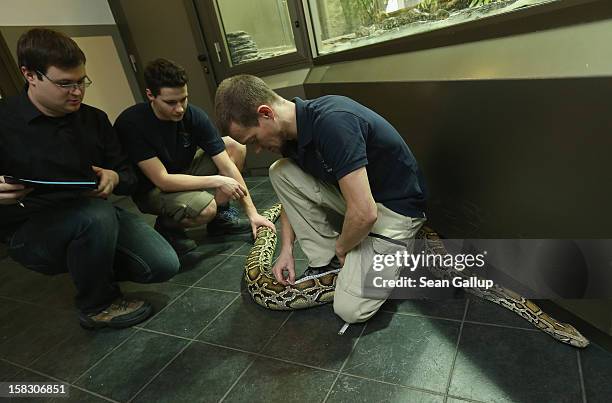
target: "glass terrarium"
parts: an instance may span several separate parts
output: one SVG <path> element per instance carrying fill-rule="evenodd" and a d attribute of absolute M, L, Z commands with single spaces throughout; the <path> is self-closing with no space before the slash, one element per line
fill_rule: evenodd
<path fill-rule="evenodd" d="M 560 0 L 307 0 L 311 13 L 317 48 L 319 55 L 332 53 L 414 34 L 438 29 L 528 7 Z"/>
<path fill-rule="evenodd" d="M 296 48 L 291 19 L 286 0 L 251 0 L 247 1 L 225 0 L 216 0 L 217 8 L 221 25 L 225 38 L 226 50 L 232 66 L 296 52 Z"/>

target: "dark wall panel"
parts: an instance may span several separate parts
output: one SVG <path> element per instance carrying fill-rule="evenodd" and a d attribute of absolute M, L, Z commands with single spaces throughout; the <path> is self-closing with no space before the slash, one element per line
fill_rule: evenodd
<path fill-rule="evenodd" d="M 493 80 L 473 81 L 313 84 L 306 85 L 306 95 L 311 98 L 326 94 L 347 95 L 370 107 L 385 117 L 398 129 L 417 157 L 425 173 L 430 193 L 429 214 L 430 224 L 447 237 L 528 238 L 612 238 L 612 113 L 612 81 L 608 78 L 581 78 L 576 79 Z"/>

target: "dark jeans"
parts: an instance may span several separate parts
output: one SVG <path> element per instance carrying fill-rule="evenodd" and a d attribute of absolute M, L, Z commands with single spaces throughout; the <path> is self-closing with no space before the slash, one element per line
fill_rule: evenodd
<path fill-rule="evenodd" d="M 69 272 L 77 289 L 76 307 L 84 313 L 96 313 L 107 307 L 115 298 L 122 296 L 116 281 L 127 280 L 142 283 L 162 282 L 171 278 L 178 272 L 180 264 L 177 255 L 165 239 L 136 215 L 116 207 L 106 200 L 94 198 L 82 198 L 66 204 L 58 208 L 50 209 L 33 216 L 14 233 L 9 242 L 9 253 L 12 258 L 31 270 L 50 275 Z"/>

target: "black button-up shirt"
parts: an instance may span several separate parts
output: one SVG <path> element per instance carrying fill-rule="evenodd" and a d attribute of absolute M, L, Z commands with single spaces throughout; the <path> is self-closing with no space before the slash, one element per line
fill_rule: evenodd
<path fill-rule="evenodd" d="M 119 183 L 115 190 L 115 194 L 131 194 L 135 189 L 137 179 L 126 157 L 122 151 L 115 132 L 105 113 L 97 108 L 82 104 L 79 110 L 62 117 L 49 117 L 41 113 L 31 102 L 25 90 L 23 93 L 0 102 L 0 175 L 9 175 L 22 178 L 53 181 L 66 180 L 91 180 L 96 178 L 92 165 L 116 171 L 119 175 Z M 23 200 L 24 208 L 17 204 L 7 205 L 0 205 L 0 231 L 15 228 L 26 220 L 30 215 L 43 209 L 50 209 L 64 201 L 84 196 L 83 191 L 50 190 L 36 189 L 27 195 Z"/>

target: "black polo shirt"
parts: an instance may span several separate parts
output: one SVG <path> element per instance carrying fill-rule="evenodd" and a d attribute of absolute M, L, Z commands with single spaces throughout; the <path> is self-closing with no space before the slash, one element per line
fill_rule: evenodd
<path fill-rule="evenodd" d="M 126 155 L 122 153 L 116 134 L 106 114 L 97 108 L 82 104 L 79 110 L 62 117 L 49 117 L 42 114 L 30 101 L 26 91 L 20 94 L 0 102 L 0 175 L 9 175 L 23 178 L 54 181 L 61 180 L 91 180 L 96 178 L 92 165 L 116 171 L 119 175 L 120 182 L 115 189 L 115 194 L 128 194 L 135 190 L 137 180 Z M 43 209 L 52 209 L 57 204 L 74 198 L 83 197 L 83 191 L 50 190 L 36 189 L 26 196 L 23 202 L 25 208 L 18 205 L 0 205 L 0 229 L 14 228 L 26 220 L 32 214 Z"/>
<path fill-rule="evenodd" d="M 167 121 L 158 119 L 149 103 L 139 103 L 123 111 L 116 121 L 114 126 L 119 135 L 120 140 L 126 149 L 131 160 L 134 164 L 157 156 L 170 174 L 184 173 L 189 167 L 194 157 L 198 146 L 203 149 L 205 153 L 212 157 L 224 151 L 225 145 L 217 130 L 203 110 L 193 105 L 188 105 L 183 119 L 179 122 Z M 144 175 L 140 169 L 136 169 L 139 176 L 138 194 L 147 192 L 156 186 Z"/>
<path fill-rule="evenodd" d="M 374 200 L 402 215 L 413 217 L 424 217 L 426 193 L 424 179 L 412 152 L 394 127 L 382 117 L 364 106 L 346 97 L 331 95 L 311 100 L 303 100 L 295 97 L 298 139 L 293 155 L 289 154 L 304 171 L 321 180 L 338 186 L 338 180 L 353 171 L 365 166 Z"/>

